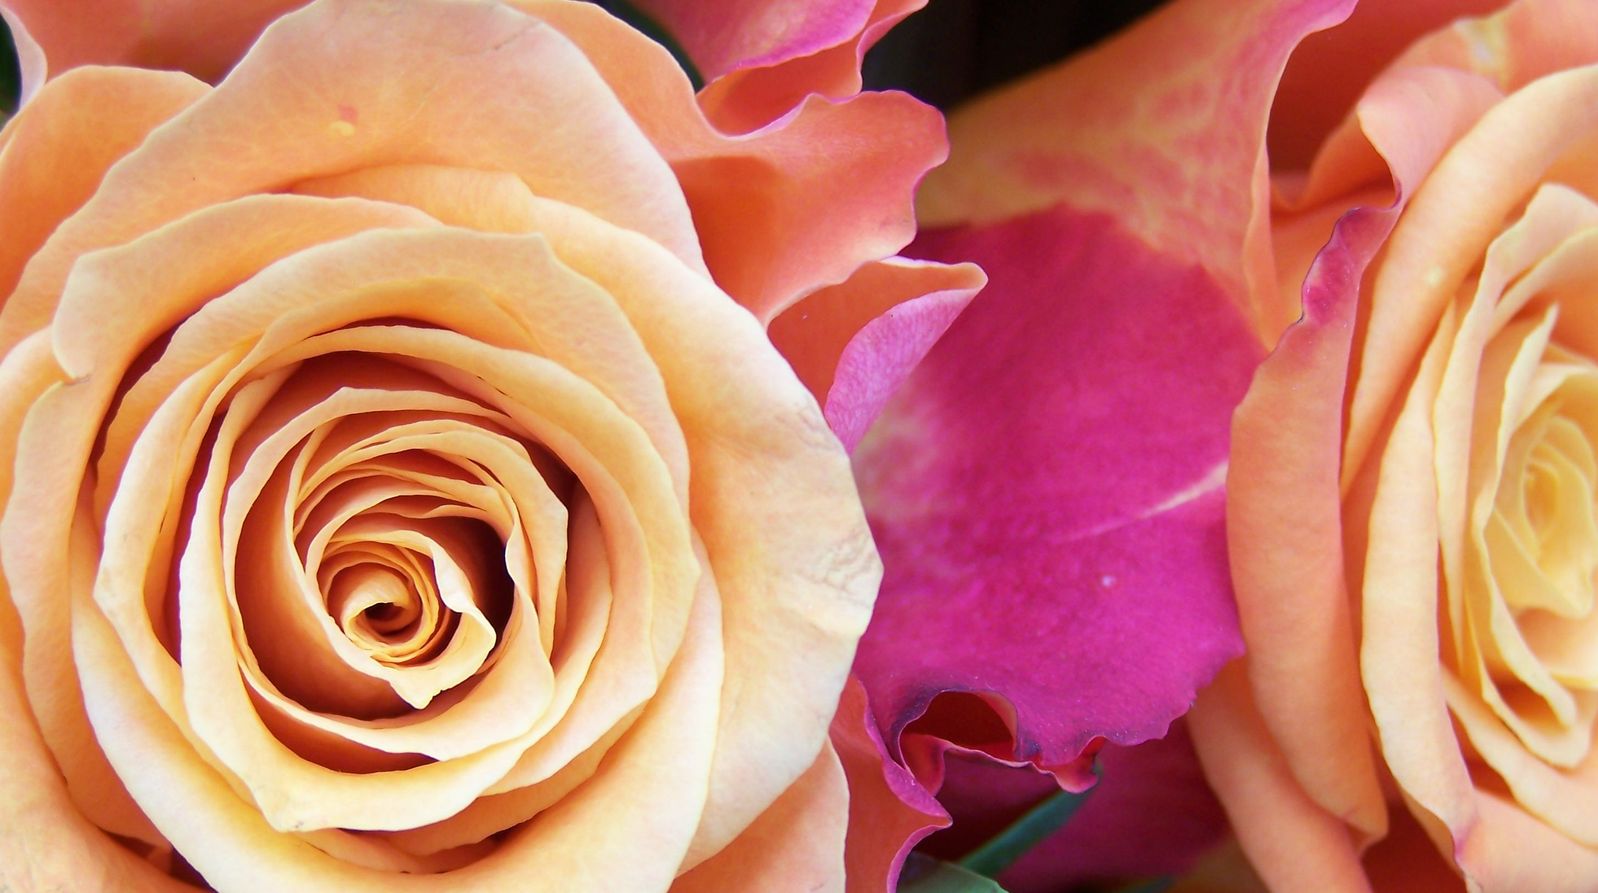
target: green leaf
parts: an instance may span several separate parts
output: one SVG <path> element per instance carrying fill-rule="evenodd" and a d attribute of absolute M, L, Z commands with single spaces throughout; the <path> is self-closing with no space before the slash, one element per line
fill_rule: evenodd
<path fill-rule="evenodd" d="M 1041 802 L 981 846 L 960 860 L 960 864 L 971 871 L 995 878 L 1034 846 L 1063 826 L 1091 793 L 1092 788 L 1080 794 L 1062 790 Z M 1096 763 L 1093 770 L 1096 777 L 1101 771 Z"/>
<path fill-rule="evenodd" d="M 912 853 L 906 860 L 897 889 L 899 893 L 1005 893 L 1002 887 L 992 879 L 972 872 L 956 864 L 941 861 L 921 853 Z"/>
<path fill-rule="evenodd" d="M 686 51 L 675 39 L 668 30 L 629 0 L 594 0 L 597 4 L 613 15 L 660 44 L 669 51 L 689 78 L 696 92 L 704 87 L 704 80 Z"/>

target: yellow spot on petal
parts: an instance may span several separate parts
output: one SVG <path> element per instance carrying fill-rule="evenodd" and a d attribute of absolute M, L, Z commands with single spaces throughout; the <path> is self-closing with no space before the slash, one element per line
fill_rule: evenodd
<path fill-rule="evenodd" d="M 356 131 L 355 125 L 347 121 L 341 120 L 335 120 L 328 125 L 328 131 L 331 135 L 339 137 L 348 137 L 353 136 Z"/>

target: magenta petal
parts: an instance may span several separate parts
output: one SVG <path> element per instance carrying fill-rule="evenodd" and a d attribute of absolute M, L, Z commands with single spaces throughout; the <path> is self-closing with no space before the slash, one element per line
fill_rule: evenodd
<path fill-rule="evenodd" d="M 1223 526 L 1223 489 L 1230 417 L 1263 351 L 1222 289 L 1200 268 L 1173 263 L 1103 217 L 1057 208 L 996 224 L 925 233 L 911 251 L 921 256 L 975 260 L 989 272 L 991 284 L 953 325 L 893 400 L 856 455 L 859 479 L 885 566 L 885 582 L 856 663 L 890 747 L 939 692 L 990 692 L 1013 707 L 1014 757 L 1049 768 L 1068 763 L 1097 735 L 1123 745 L 1161 736 L 1219 667 L 1243 649 L 1228 582 Z"/>

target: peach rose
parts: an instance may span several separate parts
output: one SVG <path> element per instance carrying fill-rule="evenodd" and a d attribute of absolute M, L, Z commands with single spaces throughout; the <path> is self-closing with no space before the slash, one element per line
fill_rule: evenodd
<path fill-rule="evenodd" d="M 779 120 L 736 139 L 711 126 L 667 52 L 592 5 L 551 0 L 491 3 L 322 0 L 273 23 L 215 88 L 185 73 L 81 64 L 122 60 L 58 21 L 31 39 L 25 2 L 6 11 L 24 49 L 79 48 L 69 65 L 33 65 L 25 104 L 0 137 L 0 559 L 8 597 L 0 610 L 0 884 L 10 889 L 179 889 L 187 879 L 225 890 L 606 890 L 841 889 L 848 792 L 827 733 L 881 573 L 838 431 L 862 424 L 981 278 L 979 271 L 890 257 L 911 235 L 910 191 L 944 150 L 938 115 L 901 94 L 806 100 Z M 232 63 L 197 57 L 154 24 L 138 53 L 193 71 L 219 73 Z M 764 327 L 792 309 L 783 329 L 779 354 Z"/>
<path fill-rule="evenodd" d="M 1598 554 L 1598 315 L 1598 5 L 1566 0 L 1526 0 L 1419 35 L 1470 10 L 1462 4 L 1367 4 L 1346 25 L 1306 42 L 1275 101 L 1269 275 L 1280 285 L 1277 323 L 1303 313 L 1261 368 L 1234 421 L 1228 511 L 1230 555 L 1248 657 L 1201 698 L 1192 718 L 1201 756 L 1248 854 L 1273 890 L 1440 889 L 1587 892 L 1598 888 L 1598 611 L 1593 610 Z M 1340 124 L 1317 127 L 1340 82 L 1363 85 Z M 1407 47 L 1367 61 L 1350 52 L 1374 34 L 1396 35 Z"/>

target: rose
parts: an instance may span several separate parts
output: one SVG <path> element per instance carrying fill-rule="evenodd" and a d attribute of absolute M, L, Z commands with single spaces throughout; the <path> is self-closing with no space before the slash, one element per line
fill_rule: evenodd
<path fill-rule="evenodd" d="M 1272 158 L 1278 198 L 1271 222 L 1276 277 L 1294 294 L 1302 284 L 1303 316 L 1260 370 L 1234 424 L 1228 519 L 1233 573 L 1249 658 L 1202 701 L 1193 721 L 1201 754 L 1246 849 L 1275 888 L 1452 885 L 1450 866 L 1475 890 L 1589 890 L 1598 884 L 1598 837 L 1592 824 L 1590 766 L 1598 692 L 1588 667 L 1593 653 L 1591 454 L 1595 430 L 1587 408 L 1597 352 L 1586 325 L 1598 207 L 1593 189 L 1598 47 L 1592 5 L 1532 0 L 1418 37 L 1381 71 L 1338 71 L 1362 34 L 1441 23 L 1392 21 L 1397 11 L 1374 5 L 1306 51 L 1277 98 L 1273 128 L 1314 152 L 1283 144 Z M 1314 148 L 1311 119 L 1329 82 L 1364 84 L 1348 115 Z M 1421 18 L 1443 19 L 1467 10 L 1442 4 Z M 1356 847 L 1384 837 L 1361 868 Z M 1383 802 L 1389 782 L 1402 801 Z"/>
<path fill-rule="evenodd" d="M 274 23 L 215 90 L 185 74 L 129 68 L 56 69 L 0 135 L 0 260 L 4 497 L 0 557 L 9 596 L 0 639 L 6 713 L 0 873 L 13 888 L 164 888 L 195 874 L 219 889 L 639 889 L 841 885 L 845 789 L 826 731 L 874 593 L 877 566 L 842 447 L 761 324 L 776 319 L 787 355 L 842 424 L 862 424 L 935 329 L 872 317 L 899 302 L 911 320 L 927 299 L 945 308 L 981 282 L 976 271 L 885 258 L 909 237 L 908 190 L 941 152 L 935 115 L 902 95 L 805 102 L 781 121 L 735 140 L 708 126 L 666 52 L 590 5 L 320 2 Z M 12 10 L 19 46 L 50 51 Z M 821 186 L 846 177 L 859 187 L 835 197 Z"/>
<path fill-rule="evenodd" d="M 1214 670 L 1225 618 L 1173 619 L 1208 603 L 1228 556 L 1170 532 L 1197 524 L 1226 480 L 1229 560 L 1249 656 L 1203 695 L 1191 720 L 1200 753 L 1249 855 L 1274 889 L 1431 889 L 1465 879 L 1486 889 L 1592 889 L 1596 882 L 1590 789 L 1592 681 L 1579 657 L 1591 651 L 1583 423 L 1559 420 L 1548 395 L 1577 415 L 1588 345 L 1578 268 L 1593 256 L 1579 232 L 1592 189 L 1592 4 L 1532 2 L 1422 40 L 1423 34 L 1503 3 L 1369 3 L 1282 69 L 1304 35 L 1347 19 L 1354 2 L 1241 3 L 1177 0 L 1113 41 L 951 114 L 952 157 L 922 192 L 920 252 L 977 256 L 995 284 L 939 345 L 857 459 L 885 561 L 885 587 L 860 657 L 866 680 L 896 697 L 880 715 L 891 742 L 937 687 L 903 672 L 897 644 L 947 633 L 952 646 L 921 650 L 947 681 L 1009 699 L 1007 746 L 1055 757 L 1093 731 L 1120 733 L 1161 717 L 1160 700 Z M 1503 415 L 1504 352 L 1492 340 L 1503 325 L 1526 345 L 1504 446 L 1480 432 Z M 981 620 L 952 631 L 902 596 L 930 591 L 982 603 Z M 990 584 L 952 581 L 947 570 L 964 555 L 994 556 Z M 1003 417 L 994 391 L 1019 378 L 1030 391 L 1027 414 Z M 958 673 L 957 646 L 996 654 L 975 679 Z M 1247 391 L 1227 445 L 1215 435 L 1243 392 L 1229 388 L 1241 367 Z M 1483 595 L 1485 582 L 1514 573 L 1515 601 Z M 1514 551 L 1540 529 L 1548 562 Z M 931 456 L 896 462 L 907 443 L 938 443 Z M 1042 680 L 1025 656 L 1035 648 L 1055 659 Z M 1129 590 L 1127 569 L 1161 579 Z M 1551 348 L 1524 339 L 1548 331 Z"/>

